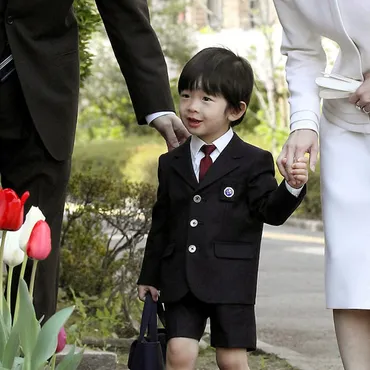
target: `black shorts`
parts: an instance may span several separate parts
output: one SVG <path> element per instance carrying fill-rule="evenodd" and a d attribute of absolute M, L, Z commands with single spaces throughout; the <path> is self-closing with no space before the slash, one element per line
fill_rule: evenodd
<path fill-rule="evenodd" d="M 217 348 L 246 348 L 248 352 L 256 350 L 256 326 L 254 305 L 226 304 L 210 304 L 202 302 L 191 294 L 188 294 L 178 302 L 165 304 L 165 315 L 167 334 L 167 339 L 179 337 L 191 338 L 199 341 L 202 337 L 204 333 L 208 318 L 210 318 L 211 333 L 210 338 L 211 346 Z"/>

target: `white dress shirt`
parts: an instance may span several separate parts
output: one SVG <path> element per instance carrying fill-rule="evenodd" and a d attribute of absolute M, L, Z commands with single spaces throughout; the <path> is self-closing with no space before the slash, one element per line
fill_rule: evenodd
<path fill-rule="evenodd" d="M 201 150 L 202 146 L 207 144 L 202 140 L 198 137 L 193 135 L 191 138 L 190 145 L 191 156 L 194 172 L 196 177 L 199 183 L 199 176 L 200 164 L 201 160 L 205 155 Z M 216 149 L 210 154 L 213 164 L 221 153 L 230 142 L 234 134 L 234 133 L 231 127 L 226 133 L 214 141 L 212 144 L 216 146 Z M 303 187 L 298 189 L 291 187 L 285 180 L 285 184 L 288 191 L 295 196 L 298 197 Z"/>
<path fill-rule="evenodd" d="M 145 117 L 148 125 L 150 125 L 153 120 L 161 116 L 171 114 L 175 114 L 175 112 L 169 111 L 161 111 L 163 112 L 158 112 L 151 114 L 150 114 Z"/>

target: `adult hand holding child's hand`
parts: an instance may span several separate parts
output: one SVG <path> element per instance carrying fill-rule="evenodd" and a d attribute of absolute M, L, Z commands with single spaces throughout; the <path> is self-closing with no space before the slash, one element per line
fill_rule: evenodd
<path fill-rule="evenodd" d="M 308 179 L 308 158 L 306 157 L 302 157 L 292 164 L 290 173 L 292 178 L 288 181 L 289 180 L 286 180 L 289 185 L 294 188 L 298 189 L 300 188 L 307 183 Z"/>

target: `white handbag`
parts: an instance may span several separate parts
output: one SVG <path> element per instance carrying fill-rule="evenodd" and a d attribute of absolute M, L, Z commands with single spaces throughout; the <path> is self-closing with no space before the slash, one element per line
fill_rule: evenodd
<path fill-rule="evenodd" d="M 334 73 L 330 74 L 323 73 L 325 76 L 316 78 L 315 82 L 320 88 L 319 92 L 319 96 L 324 99 L 333 99 L 346 98 L 350 96 L 354 92 L 355 92 L 362 83 L 361 81 L 356 80 L 345 77 Z"/>

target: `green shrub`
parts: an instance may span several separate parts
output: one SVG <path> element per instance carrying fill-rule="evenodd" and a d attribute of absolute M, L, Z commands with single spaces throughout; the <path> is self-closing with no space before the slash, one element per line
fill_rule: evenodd
<path fill-rule="evenodd" d="M 136 282 L 139 272 L 143 252 L 142 243 L 150 228 L 152 207 L 155 200 L 156 189 L 148 184 L 133 183 L 125 179 L 116 179 L 110 175 L 110 170 L 93 171 L 73 173 L 69 184 L 65 219 L 63 225 L 61 243 L 61 274 L 60 285 L 69 300 L 74 298 L 70 291 L 88 307 L 90 315 L 105 317 L 107 312 L 113 313 L 118 311 L 120 326 L 125 323 L 126 328 L 133 328 L 135 320 L 133 312 L 137 312 L 137 303 Z"/>
<path fill-rule="evenodd" d="M 316 166 L 316 170 L 314 173 L 310 172 L 309 175 L 309 179 L 307 185 L 307 192 L 305 197 L 300 206 L 296 211 L 295 216 L 302 218 L 308 219 L 321 220 L 322 218 L 321 198 L 320 183 L 320 177 L 319 162 Z"/>
<path fill-rule="evenodd" d="M 110 175 L 116 178 L 122 178 L 122 170 L 135 148 L 131 146 L 125 140 L 104 140 L 100 141 L 90 142 L 76 145 L 73 155 L 72 166 L 72 173 L 79 173 L 87 171 L 93 172 L 109 171 Z"/>
<path fill-rule="evenodd" d="M 148 143 L 141 145 L 137 147 L 135 153 L 129 158 L 123 171 L 124 173 L 131 181 L 146 183 L 156 187 L 158 183 L 157 180 L 158 160 L 159 156 L 167 151 L 167 149 L 164 140 L 163 143 L 158 144 L 156 143 Z"/>

